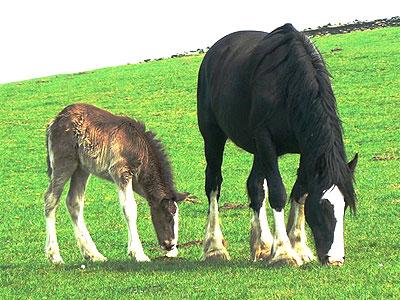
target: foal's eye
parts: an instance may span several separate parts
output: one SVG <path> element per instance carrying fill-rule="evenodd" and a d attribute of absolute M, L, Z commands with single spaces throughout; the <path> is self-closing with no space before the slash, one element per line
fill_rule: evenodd
<path fill-rule="evenodd" d="M 175 202 L 171 201 L 169 201 L 168 206 L 168 210 L 171 214 L 175 215 L 177 210 Z"/>

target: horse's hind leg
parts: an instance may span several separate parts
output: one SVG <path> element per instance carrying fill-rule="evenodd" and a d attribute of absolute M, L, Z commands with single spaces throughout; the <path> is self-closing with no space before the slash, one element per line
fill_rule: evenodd
<path fill-rule="evenodd" d="M 208 221 L 205 238 L 203 244 L 203 254 L 202 258 L 205 260 L 212 259 L 230 260 L 230 257 L 226 249 L 225 244 L 219 222 L 218 202 L 220 195 L 222 180 L 221 168 L 224 148 L 226 141 L 226 137 L 219 127 L 208 124 L 206 128 L 201 129 L 204 138 L 205 148 L 205 153 L 207 164 L 205 177 L 206 175 L 205 189 L 209 204 Z"/>
<path fill-rule="evenodd" d="M 247 181 L 247 189 L 250 200 L 250 206 L 253 210 L 253 217 L 251 222 L 250 245 L 250 250 L 251 258 L 253 261 L 266 260 L 270 257 L 273 240 L 273 237 L 269 228 L 266 212 L 265 204 L 266 200 L 265 195 L 268 190 L 267 185 L 259 165 L 254 160 L 252 169 L 249 177 Z"/>
<path fill-rule="evenodd" d="M 83 208 L 84 210 L 84 195 L 89 175 L 90 174 L 78 167 L 73 174 L 71 178 L 70 187 L 66 200 L 67 206 L 73 223 L 74 231 L 77 243 L 84 258 L 91 261 L 105 261 L 107 260 L 97 249 L 91 237 L 84 221 Z"/>
<path fill-rule="evenodd" d="M 305 224 L 304 205 L 307 194 L 301 191 L 300 185 L 297 180 L 292 190 L 290 198 L 291 202 L 291 206 L 290 213 L 287 225 L 287 230 L 290 241 L 293 248 L 298 254 L 304 263 L 310 262 L 315 259 L 310 248 L 307 245 L 307 239 L 305 231 Z"/>

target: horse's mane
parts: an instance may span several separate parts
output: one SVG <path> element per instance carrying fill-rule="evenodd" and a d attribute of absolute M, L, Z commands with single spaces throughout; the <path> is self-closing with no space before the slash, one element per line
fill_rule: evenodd
<path fill-rule="evenodd" d="M 304 159 L 308 182 L 321 185 L 326 190 L 334 184 L 338 186 L 344 195 L 346 203 L 354 212 L 355 208 L 355 195 L 352 174 L 347 164 L 347 160 L 344 148 L 342 124 L 337 112 L 336 101 L 331 85 L 330 75 L 320 53 L 309 39 L 303 34 L 299 32 L 290 24 L 286 24 L 267 35 L 263 40 L 268 47 L 267 52 L 275 57 L 267 68 L 277 74 L 278 90 L 284 91 L 283 96 L 289 109 L 289 123 L 296 136 L 299 143 L 301 153 Z M 262 72 L 266 72 L 265 67 Z"/>

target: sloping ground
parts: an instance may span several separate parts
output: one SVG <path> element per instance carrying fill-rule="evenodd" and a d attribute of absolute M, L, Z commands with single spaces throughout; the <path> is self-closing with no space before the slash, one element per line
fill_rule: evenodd
<path fill-rule="evenodd" d="M 346 217 L 346 265 L 342 268 L 326 268 L 313 263 L 299 269 L 290 268 L 270 269 L 262 263 L 249 263 L 249 232 L 250 212 L 242 205 L 248 203 L 244 184 L 251 166 L 251 157 L 229 143 L 224 160 L 224 183 L 221 203 L 226 209 L 221 210 L 223 229 L 232 259 L 230 263 L 214 264 L 199 262 L 206 218 L 207 206 L 203 191 L 204 169 L 203 147 L 196 120 L 196 76 L 202 56 L 185 57 L 51 77 L 10 84 L 0 85 L 0 160 L 1 164 L 0 195 L 0 299 L 24 298 L 41 299 L 52 298 L 163 298 L 167 299 L 194 298 L 253 298 L 257 299 L 278 298 L 336 299 L 399 298 L 400 276 L 399 212 L 400 198 L 400 134 L 399 52 L 400 28 L 387 28 L 346 34 L 313 38 L 324 57 L 333 76 L 333 84 L 345 130 L 345 143 L 349 157 L 359 151 L 360 159 L 357 169 L 358 215 Z M 145 250 L 154 262 L 147 264 L 137 264 L 130 262 L 126 254 L 126 226 L 119 209 L 115 186 L 92 177 L 87 193 L 85 217 L 93 237 L 100 251 L 109 258 L 109 262 L 102 264 L 86 264 L 86 269 L 80 268 L 83 262 L 75 243 L 69 218 L 63 201 L 59 210 L 57 226 L 60 246 L 66 265 L 60 268 L 50 267 L 44 258 L 44 243 L 43 194 L 47 184 L 44 138 L 46 124 L 65 106 L 74 102 L 88 102 L 112 111 L 144 120 L 149 128 L 156 131 L 166 146 L 173 164 L 178 189 L 192 192 L 199 199 L 181 204 L 180 237 L 181 246 L 180 258 L 170 261 L 161 260 L 150 219 L 147 204 L 139 198 L 139 230 Z M 289 190 L 294 181 L 298 157 L 292 155 L 281 158 L 280 165 L 286 186 Z"/>

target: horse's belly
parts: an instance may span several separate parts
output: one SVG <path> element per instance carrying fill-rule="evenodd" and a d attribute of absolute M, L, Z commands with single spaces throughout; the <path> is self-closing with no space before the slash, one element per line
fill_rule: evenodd
<path fill-rule="evenodd" d="M 235 127 L 236 122 L 233 119 L 232 121 L 226 120 L 224 123 L 225 125 L 220 126 L 223 131 L 230 140 L 236 145 L 244 150 L 248 152 L 253 153 L 255 152 L 255 141 L 253 135 L 253 134 L 250 129 L 249 129 L 245 126 Z"/>

